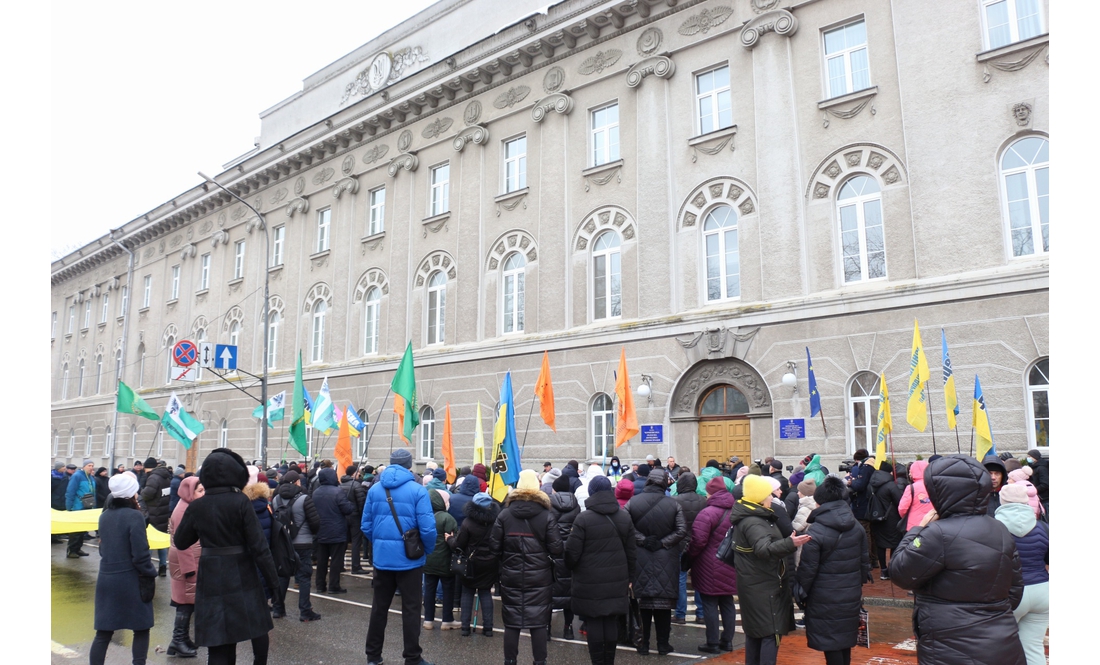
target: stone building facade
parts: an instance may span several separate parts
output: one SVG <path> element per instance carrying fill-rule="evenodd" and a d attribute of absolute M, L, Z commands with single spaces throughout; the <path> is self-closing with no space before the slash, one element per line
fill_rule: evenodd
<path fill-rule="evenodd" d="M 937 451 L 969 450 L 973 377 L 980 376 L 999 450 L 1018 452 L 1049 445 L 1048 38 L 1045 1 L 940 3 L 933 13 L 921 0 L 679 0 L 565 0 L 540 12 L 535 1 L 443 0 L 309 78 L 300 92 L 264 113 L 258 145 L 213 178 L 260 210 L 267 223 L 210 183 L 197 186 L 52 264 L 52 456 L 132 461 L 152 453 L 176 463 L 186 452 L 173 440 L 154 442 L 155 423 L 113 412 L 116 375 L 159 410 L 174 389 L 206 427 L 190 463 L 222 444 L 260 456 L 251 377 L 205 370 L 195 383 L 169 382 L 171 344 L 183 339 L 238 344 L 240 369 L 259 375 L 263 364 L 263 286 L 271 290 L 271 392 L 291 391 L 297 351 L 302 351 L 307 389 L 315 393 L 326 376 L 337 404 L 353 403 L 377 427 L 365 455 L 376 463 L 396 444 L 388 387 L 407 341 L 413 342 L 422 419 L 414 457 L 439 460 L 444 409 L 449 403 L 459 465 L 471 460 L 477 404 L 488 432 L 502 377 L 511 370 L 525 466 L 618 454 L 625 460 L 672 455 L 695 468 L 711 457 L 773 455 L 789 465 L 813 451 L 834 463 L 873 443 L 880 371 L 891 390 L 895 454 L 904 461 L 933 452 L 933 436 L 904 423 L 913 319 L 919 320 L 932 377 L 928 384 Z M 662 426 L 657 444 L 635 439 L 612 451 L 615 369 L 625 348 L 632 386 L 652 389 L 635 399 L 641 424 Z M 543 350 L 548 351 L 556 397 L 557 433 L 528 415 Z M 940 328 L 949 342 L 959 397 L 958 437 L 946 427 L 942 386 Z M 806 346 L 812 353 L 825 422 L 809 418 Z M 286 454 L 286 421 L 271 432 L 269 461 Z M 780 419 L 804 419 L 804 439 L 781 437 Z M 313 454 L 331 458 L 336 436 L 315 435 Z"/>

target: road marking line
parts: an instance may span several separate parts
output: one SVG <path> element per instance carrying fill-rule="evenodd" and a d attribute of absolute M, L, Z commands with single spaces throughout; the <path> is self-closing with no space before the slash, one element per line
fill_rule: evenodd
<path fill-rule="evenodd" d="M 65 658 L 72 659 L 80 658 L 81 654 L 61 644 L 51 640 L 51 652 Z"/>

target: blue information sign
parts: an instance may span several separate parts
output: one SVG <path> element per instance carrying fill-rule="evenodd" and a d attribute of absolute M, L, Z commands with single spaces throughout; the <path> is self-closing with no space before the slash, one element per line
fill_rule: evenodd
<path fill-rule="evenodd" d="M 641 425 L 640 428 L 641 443 L 663 443 L 663 425 Z"/>
<path fill-rule="evenodd" d="M 805 419 L 779 419 L 779 431 L 781 439 L 805 439 Z"/>

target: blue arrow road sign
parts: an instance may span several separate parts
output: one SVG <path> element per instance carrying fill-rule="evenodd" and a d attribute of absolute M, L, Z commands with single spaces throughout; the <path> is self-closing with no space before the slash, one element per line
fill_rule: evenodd
<path fill-rule="evenodd" d="M 237 357 L 238 347 L 235 345 L 227 345 L 217 344 L 215 350 L 215 368 L 227 370 L 237 370 Z"/>

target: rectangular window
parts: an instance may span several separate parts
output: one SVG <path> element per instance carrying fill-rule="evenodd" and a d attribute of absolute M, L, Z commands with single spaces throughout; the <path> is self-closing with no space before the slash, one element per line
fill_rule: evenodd
<path fill-rule="evenodd" d="M 619 160 L 619 119 L 618 104 L 614 103 L 591 112 L 591 125 L 592 167 Z"/>
<path fill-rule="evenodd" d="M 245 250 L 245 240 L 240 240 L 235 245 L 234 274 L 234 279 L 243 278 Z"/>
<path fill-rule="evenodd" d="M 861 20 L 824 33 L 824 43 L 828 84 L 828 97 L 832 98 L 865 89 L 870 87 L 869 64 L 867 50 L 867 39 L 865 22 Z"/>
<path fill-rule="evenodd" d="M 109 292 L 104 292 L 102 299 L 101 319 L 101 323 L 105 323 L 107 321 L 109 309 Z"/>
<path fill-rule="evenodd" d="M 56 333 L 58 316 L 56 311 L 52 312 L 51 329 L 51 339 L 56 338 Z"/>
<path fill-rule="evenodd" d="M 732 114 L 729 66 L 725 65 L 696 75 L 696 105 L 700 136 L 733 125 Z"/>
<path fill-rule="evenodd" d="M 271 267 L 282 265 L 283 261 L 283 250 L 285 235 L 285 225 L 280 225 L 273 229 L 271 265 Z"/>
<path fill-rule="evenodd" d="M 199 290 L 202 291 L 207 290 L 209 285 L 211 258 L 211 254 L 205 254 L 201 256 L 200 263 L 200 277 Z"/>
<path fill-rule="evenodd" d="M 73 332 L 75 324 L 75 305 L 70 305 L 69 310 L 69 318 L 68 322 L 67 333 L 71 334 Z"/>
<path fill-rule="evenodd" d="M 179 298 L 180 265 L 172 266 L 171 295 L 170 299 L 175 300 Z"/>
<path fill-rule="evenodd" d="M 128 300 L 128 286 L 121 287 L 121 292 L 120 307 L 119 316 L 125 316 L 127 310 Z"/>
<path fill-rule="evenodd" d="M 986 31 L 987 49 L 994 49 L 1042 34 L 1042 24 L 1039 5 L 1039 0 L 984 0 L 983 9 Z"/>
<path fill-rule="evenodd" d="M 522 136 L 505 143 L 505 184 L 505 193 L 516 191 L 526 187 L 526 137 Z"/>
<path fill-rule="evenodd" d="M 90 326 L 92 305 L 90 297 L 85 301 L 85 309 L 83 323 L 83 328 L 86 329 Z"/>
<path fill-rule="evenodd" d="M 384 231 L 384 218 L 386 191 L 384 187 L 370 191 L 369 202 L 369 221 L 368 236 Z"/>
<path fill-rule="evenodd" d="M 274 369 L 276 366 L 278 334 L 278 313 L 271 313 L 272 319 L 271 323 L 268 328 L 268 360 L 267 364 L 269 369 Z"/>
<path fill-rule="evenodd" d="M 323 252 L 329 250 L 329 235 L 331 216 L 331 209 L 326 209 L 318 212 L 317 237 L 316 252 Z"/>
<path fill-rule="evenodd" d="M 431 209 L 430 216 L 434 216 L 442 214 L 449 211 L 449 164 L 443 164 L 431 169 L 431 178 L 430 182 L 431 188 Z"/>

